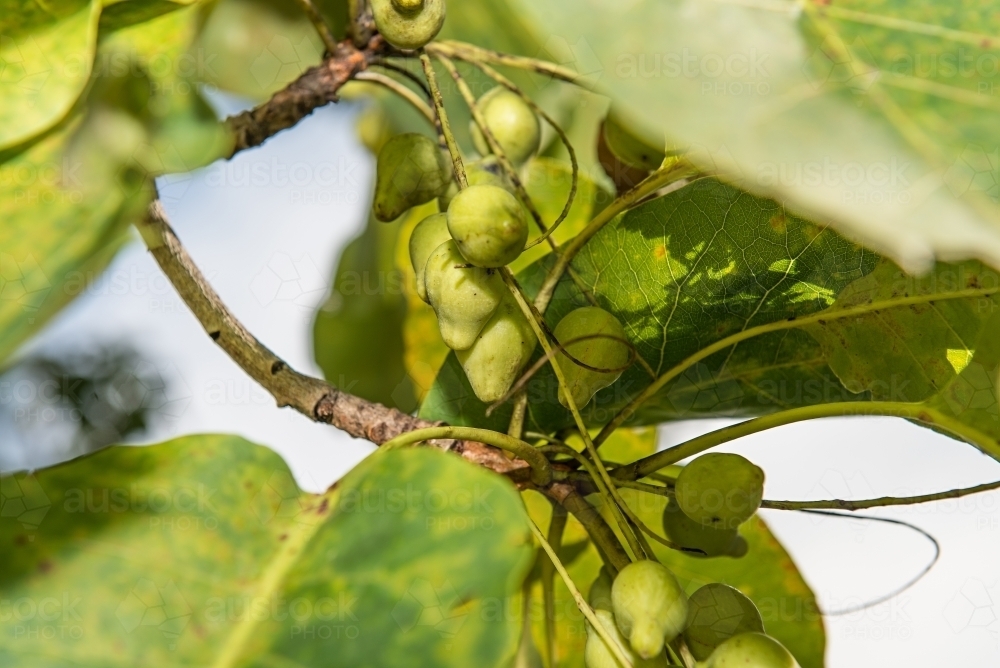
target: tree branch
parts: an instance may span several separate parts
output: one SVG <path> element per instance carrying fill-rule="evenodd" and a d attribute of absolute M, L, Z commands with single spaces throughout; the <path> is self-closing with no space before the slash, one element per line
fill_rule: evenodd
<path fill-rule="evenodd" d="M 310 68 L 291 84 L 274 94 L 270 100 L 254 108 L 228 118 L 226 124 L 236 137 L 230 157 L 242 150 L 260 145 L 270 137 L 293 126 L 317 108 L 338 100 L 337 91 L 357 73 L 367 69 L 374 59 L 388 54 L 392 48 L 378 35 L 374 35 L 364 48 L 359 49 L 348 39 L 339 43 L 330 55 L 320 65 Z"/>
<path fill-rule="evenodd" d="M 154 201 L 147 210 L 147 215 L 137 226 L 147 247 L 176 290 L 212 339 L 250 376 L 272 395 L 280 407 L 289 406 L 313 420 L 333 425 L 354 437 L 368 440 L 379 445 L 403 433 L 441 424 L 421 419 L 341 391 L 327 382 L 297 372 L 254 337 L 231 313 L 194 263 L 170 226 L 160 201 Z M 431 442 L 437 447 L 458 453 L 467 460 L 519 481 L 528 480 L 531 468 L 521 459 L 509 459 L 498 449 L 476 442 L 446 439 Z"/>

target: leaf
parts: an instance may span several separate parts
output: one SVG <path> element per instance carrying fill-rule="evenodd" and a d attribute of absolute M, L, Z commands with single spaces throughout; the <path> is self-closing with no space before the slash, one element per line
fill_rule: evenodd
<path fill-rule="evenodd" d="M 781 206 L 712 180 L 699 180 L 680 190 L 641 205 L 606 225 L 572 262 L 577 274 L 602 305 L 623 322 L 631 342 L 657 375 L 677 374 L 638 408 L 628 425 L 653 424 L 673 419 L 700 416 L 755 416 L 795 407 L 853 401 L 879 401 L 865 412 L 908 416 L 976 445 L 988 453 L 1000 457 L 1000 422 L 996 386 L 1000 352 L 988 333 L 996 331 L 1000 275 L 978 263 L 940 264 L 924 279 L 912 279 L 895 264 L 848 242 L 830 229 L 790 215 Z M 488 421 L 455 363 L 447 362 L 420 412 L 425 418 L 502 428 L 502 416 Z M 648 373 L 635 364 L 612 386 L 599 392 L 583 414 L 594 427 L 603 425 L 651 383 Z M 556 401 L 556 382 L 548 366 L 529 383 L 529 423 L 538 431 L 553 432 L 572 423 Z M 564 279 L 545 317 L 551 328 L 571 309 L 586 304 L 571 281 Z M 519 278 L 530 294 L 536 289 L 550 259 L 521 272 Z M 691 365 L 683 360 L 714 344 L 722 348 Z"/>
<path fill-rule="evenodd" d="M 196 36 L 197 8 L 188 7 L 150 18 L 140 23 L 102 32 L 98 58 L 100 64 L 95 74 L 99 78 L 89 104 L 106 104 L 126 111 L 146 127 L 149 137 L 135 148 L 130 158 L 140 170 L 151 175 L 189 172 L 227 154 L 233 140 L 199 92 L 196 81 L 213 65 L 203 54 L 188 52 Z M 137 0 L 128 0 L 127 5 L 140 4 Z"/>
<path fill-rule="evenodd" d="M 345 247 L 339 260 L 331 294 L 317 313 L 313 329 L 315 356 L 327 379 L 341 389 L 369 400 L 410 412 L 416 408 L 413 386 L 404 366 L 403 325 L 407 310 L 406 298 L 403 293 L 402 276 L 394 265 L 397 230 L 370 217 L 365 231 Z"/>
<path fill-rule="evenodd" d="M 0 4 L 0 87 L 0 98 L 5 101 L 0 110 L 0 150 L 7 149 L 38 135 L 64 118 L 88 83 L 96 45 L 101 3 L 97 0 L 58 0 L 41 4 L 21 2 L 17 0 L 3 0 Z"/>
<path fill-rule="evenodd" d="M 811 313 L 830 306 L 849 282 L 870 272 L 879 259 L 830 230 L 787 214 L 780 206 L 715 181 L 701 179 L 680 190 L 641 205 L 606 225 L 573 260 L 573 268 L 601 305 L 619 317 L 638 352 L 658 376 L 702 348 L 749 327 Z M 641 407 L 630 424 L 654 424 L 672 419 L 705 415 L 751 416 L 776 410 L 775 398 L 759 389 L 763 382 L 832 384 L 835 391 L 826 391 L 825 401 L 844 401 L 858 398 L 845 390 L 827 366 L 817 342 L 801 331 L 780 332 L 750 340 L 695 364 Z M 652 381 L 646 370 L 636 363 L 613 386 L 599 392 L 584 414 L 594 426 L 601 426 Z M 570 415 L 556 402 L 556 379 L 547 365 L 529 384 L 529 417 L 539 430 L 550 431 L 572 424 Z M 427 418 L 476 423 L 477 402 L 464 387 L 440 385 L 422 412 Z M 551 328 L 570 310 L 587 304 L 571 281 L 564 278 L 545 316 Z M 552 259 L 547 259 L 518 274 L 523 287 L 533 295 Z"/>
<path fill-rule="evenodd" d="M 597 0 L 578 12 L 552 0 L 529 4 L 543 25 L 556 25 L 570 48 L 562 61 L 596 83 L 629 109 L 642 124 L 695 147 L 694 158 L 744 187 L 786 202 L 790 209 L 830 223 L 847 235 L 894 259 L 908 271 L 929 271 L 935 258 L 946 261 L 976 258 L 1000 268 L 1000 229 L 997 204 L 1000 134 L 991 119 L 999 107 L 992 93 L 998 83 L 997 46 L 1000 18 L 971 4 L 922 6 L 900 1 L 817 3 L 786 2 L 738 3 L 691 0 L 635 0 L 623 12 L 620 3 Z"/>
<path fill-rule="evenodd" d="M 0 271 L 0 364 L 64 305 L 83 292 L 127 238 L 125 230 L 133 216 L 141 213 L 149 197 L 148 189 L 124 190 L 109 179 L 100 190 L 92 187 L 96 179 L 103 179 L 104 158 L 87 150 L 69 151 L 70 141 L 81 124 L 78 119 L 49 134 L 19 154 L 0 156 Z"/>
<path fill-rule="evenodd" d="M 0 598 L 41 605 L 19 608 L 0 634 L 0 660 L 5 666 L 214 665 L 295 666 L 503 665 L 515 652 L 519 628 L 499 610 L 527 572 L 533 550 L 523 507 L 514 488 L 505 480 L 448 454 L 423 448 L 376 454 L 323 496 L 300 492 L 282 460 L 269 450 L 231 436 L 193 436 L 150 447 L 115 447 L 39 473 L 2 478 L 4 506 L 0 536 L 6 566 L 0 574 Z M 44 633 L 58 624 L 71 636 L 54 644 Z"/>

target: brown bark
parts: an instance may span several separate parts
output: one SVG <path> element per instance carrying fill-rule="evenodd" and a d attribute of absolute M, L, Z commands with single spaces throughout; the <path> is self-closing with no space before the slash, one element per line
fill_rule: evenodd
<path fill-rule="evenodd" d="M 227 119 L 226 123 L 234 135 L 235 141 L 231 156 L 242 150 L 260 145 L 267 139 L 281 131 L 292 127 L 317 108 L 338 100 L 338 90 L 357 73 L 367 68 L 374 58 L 381 55 L 386 55 L 390 48 L 379 35 L 375 35 L 364 48 L 358 49 L 349 39 L 338 43 L 336 50 L 319 65 L 311 68 L 265 103 Z"/>

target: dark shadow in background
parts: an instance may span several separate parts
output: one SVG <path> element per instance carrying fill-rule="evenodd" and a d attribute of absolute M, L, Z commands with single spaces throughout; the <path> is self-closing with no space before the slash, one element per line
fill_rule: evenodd
<path fill-rule="evenodd" d="M 145 360 L 130 345 L 119 342 L 85 350 L 69 350 L 27 357 L 4 370 L 0 376 L 0 471 L 38 468 L 76 457 L 110 445 L 143 435 L 155 419 L 157 406 L 161 406 L 167 390 L 167 383 L 154 365 Z"/>

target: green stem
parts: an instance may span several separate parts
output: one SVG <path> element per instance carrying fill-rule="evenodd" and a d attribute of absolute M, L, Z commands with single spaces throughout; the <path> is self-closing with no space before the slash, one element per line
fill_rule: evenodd
<path fill-rule="evenodd" d="M 636 533 L 636 537 L 640 542 L 643 550 L 649 557 L 653 559 L 653 551 L 640 534 L 643 533 L 648 535 L 656 541 L 671 549 L 684 552 L 692 552 L 692 550 L 683 547 L 658 535 L 635 514 L 622 498 L 621 508 L 628 518 L 640 531 Z M 553 452 L 573 457 L 587 472 L 587 480 L 596 481 L 599 476 L 592 462 L 568 446 L 556 444 L 541 447 L 542 452 Z M 623 486 L 633 486 L 642 484 L 627 482 Z M 615 484 L 622 484 L 617 479 Z M 700 554 L 705 554 L 701 551 L 696 552 Z"/>
<path fill-rule="evenodd" d="M 514 401 L 512 415 L 508 427 L 508 435 L 517 438 L 521 438 L 523 431 L 527 407 L 527 395 L 526 391 L 520 391 Z M 487 415 L 490 415 L 488 410 Z"/>
<path fill-rule="evenodd" d="M 313 25 L 322 41 L 328 54 L 335 54 L 338 44 L 328 26 L 311 0 L 297 0 L 300 7 Z"/>
<path fill-rule="evenodd" d="M 554 583 L 555 571 L 551 560 L 545 560 L 542 565 L 541 572 L 545 621 L 545 642 L 544 655 L 547 667 L 553 668 L 555 659 L 556 631 Z M 548 531 L 548 541 L 557 554 L 561 546 L 564 532 L 567 522 L 568 514 L 565 508 L 553 500 L 551 504 L 552 508 L 552 515 Z"/>
<path fill-rule="evenodd" d="M 454 63 L 446 57 L 438 55 L 438 59 L 453 78 L 460 93 L 470 110 L 474 121 L 479 128 L 502 168 L 514 187 L 518 197 L 534 219 L 536 223 L 543 232 L 547 229 L 540 214 L 530 198 L 516 169 L 507 157 L 489 128 L 477 104 L 475 97 L 467 83 L 458 71 Z"/>
<path fill-rule="evenodd" d="M 578 190 L 579 166 L 575 150 L 569 138 L 561 126 L 515 84 L 491 67 L 479 61 L 468 61 L 499 84 L 520 97 L 538 116 L 542 117 L 557 134 L 568 153 L 571 164 L 571 183 L 570 190 L 562 211 L 550 227 L 539 237 L 527 243 L 524 250 L 526 250 L 542 242 L 551 235 L 568 216 Z"/>
<path fill-rule="evenodd" d="M 841 416 L 866 415 L 889 416 L 918 419 L 920 414 L 925 412 L 919 404 L 896 402 L 840 402 L 799 407 L 749 420 L 704 434 L 685 442 L 618 468 L 614 472 L 616 478 L 634 480 L 645 477 L 661 469 L 716 446 L 742 437 L 780 426 L 817 418 Z"/>
<path fill-rule="evenodd" d="M 596 508 L 574 489 L 570 490 L 560 501 L 564 508 L 578 520 L 590 537 L 601 556 L 602 560 L 612 574 L 616 574 L 623 568 L 631 563 L 631 559 L 622 546 L 619 538 Z"/>
<path fill-rule="evenodd" d="M 529 464 L 532 469 L 532 481 L 541 486 L 548 485 L 552 478 L 552 471 L 549 462 L 539 450 L 524 441 L 499 432 L 479 428 L 446 426 L 418 429 L 404 433 L 383 444 L 380 451 L 390 450 L 415 444 L 423 441 L 443 439 L 465 440 L 484 443 L 512 453 Z"/>
<path fill-rule="evenodd" d="M 690 367 L 715 353 L 760 335 L 801 327 L 805 325 L 859 316 L 882 310 L 946 300 L 993 295 L 1000 291 L 1000 287 L 958 290 L 947 294 L 927 294 L 889 300 L 874 301 L 851 307 L 831 307 L 806 316 L 790 318 L 745 329 L 719 340 L 691 355 L 662 375 L 619 411 L 605 426 L 594 440 L 599 445 L 624 422 L 634 415 L 639 406 L 654 395 L 665 385 Z M 958 433 L 971 431 L 967 428 L 957 423 L 952 430 Z M 1000 455 L 1000 446 L 994 441 L 989 448 Z M 912 411 L 921 410 L 914 404 L 909 404 Z"/>
<path fill-rule="evenodd" d="M 543 60 L 507 54 L 487 49 L 463 42 L 451 40 L 432 42 L 427 48 L 436 54 L 451 56 L 465 60 L 494 63 L 535 72 L 577 85 L 588 90 L 594 90 L 594 87 L 584 80 L 573 70 Z"/>
<path fill-rule="evenodd" d="M 453 135 L 444 105 L 443 99 L 430 58 L 426 53 L 420 52 L 420 59 L 432 96 L 437 116 L 450 154 L 454 165 L 455 175 L 459 188 L 463 189 L 468 187 L 468 182 L 459 147 Z"/>
<path fill-rule="evenodd" d="M 552 360 L 550 364 L 564 393 L 568 406 L 587 449 L 595 463 L 599 474 L 595 481 L 599 489 L 610 494 L 614 502 L 610 504 L 610 509 L 627 541 L 636 561 L 642 558 L 642 549 L 619 505 L 623 503 L 599 457 L 595 446 L 590 437 L 583 419 L 574 401 L 564 374 L 556 361 Z M 528 321 L 545 352 L 551 359 L 552 347 L 542 326 L 540 314 L 533 310 L 509 269 L 505 267 L 500 270 L 500 274 Z"/>
<path fill-rule="evenodd" d="M 553 565 L 573 597 L 577 606 L 584 615 L 590 624 L 613 653 L 620 664 L 625 668 L 634 668 L 624 650 L 615 640 L 596 616 L 594 612 L 572 580 L 558 556 L 534 522 L 529 518 L 531 531 L 549 557 Z"/>
<path fill-rule="evenodd" d="M 388 76 L 371 70 L 366 70 L 355 75 L 354 79 L 374 83 L 383 86 L 408 102 L 433 126 L 437 126 L 435 114 L 431 107 L 418 95 L 414 91 Z"/>
<path fill-rule="evenodd" d="M 569 242 L 557 258 L 556 262 L 548 273 L 534 301 L 535 305 L 539 312 L 544 313 L 563 274 L 569 269 L 572 259 L 595 234 L 618 215 L 666 185 L 693 173 L 691 166 L 682 161 L 667 169 L 655 172 L 631 189 L 617 198 L 593 218 L 588 225 Z"/>

